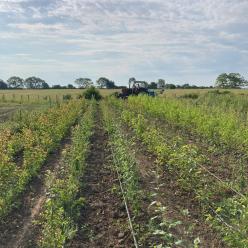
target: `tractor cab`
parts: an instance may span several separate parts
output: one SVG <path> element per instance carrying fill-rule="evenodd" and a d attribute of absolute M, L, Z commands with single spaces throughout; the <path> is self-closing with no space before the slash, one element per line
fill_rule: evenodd
<path fill-rule="evenodd" d="M 133 80 L 135 81 L 129 82 L 129 88 L 123 88 L 121 93 L 116 97 L 125 99 L 129 97 L 127 96 L 134 95 L 136 96 L 140 94 L 145 94 L 151 96 L 155 96 L 155 92 L 154 91 L 147 88 L 147 83 L 144 81 L 139 81 Z"/>

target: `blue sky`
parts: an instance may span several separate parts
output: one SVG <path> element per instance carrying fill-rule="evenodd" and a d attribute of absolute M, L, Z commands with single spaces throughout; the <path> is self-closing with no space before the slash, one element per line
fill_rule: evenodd
<path fill-rule="evenodd" d="M 66 84 L 71 83 L 78 77 L 89 77 L 94 80 L 101 76 L 105 76 L 120 84 L 126 84 L 130 76 L 140 80 L 155 81 L 159 78 L 163 78 L 169 83 L 189 83 L 199 85 L 212 85 L 219 73 L 226 72 L 239 72 L 248 79 L 248 17 L 248 0 L 242 0 L 83 0 L 0 0 L 0 78 L 7 80 L 9 76 L 16 75 L 24 78 L 34 75 L 43 78 L 50 84 Z"/>

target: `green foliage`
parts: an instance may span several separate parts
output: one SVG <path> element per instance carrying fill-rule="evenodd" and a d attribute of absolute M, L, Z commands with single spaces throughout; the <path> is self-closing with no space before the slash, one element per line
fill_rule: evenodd
<path fill-rule="evenodd" d="M 216 80 L 215 86 L 221 88 L 240 88 L 238 87 L 246 86 L 248 82 L 238 73 L 232 73 L 226 74 L 228 73 L 223 73 L 219 75 Z"/>
<path fill-rule="evenodd" d="M 231 91 L 227 90 L 221 90 L 223 91 L 217 90 L 211 90 L 213 91 L 209 91 L 208 94 L 216 94 L 218 95 L 225 94 L 223 95 L 227 94 L 231 94 Z"/>
<path fill-rule="evenodd" d="M 88 88 L 93 86 L 93 83 L 91 79 L 87 78 L 79 78 L 75 80 L 75 84 L 76 84 L 81 88 Z"/>
<path fill-rule="evenodd" d="M 131 145 L 132 145 L 122 133 L 120 124 L 115 121 L 109 110 L 106 106 L 102 106 L 104 118 L 105 127 L 108 132 L 110 141 L 110 148 L 112 152 L 113 160 L 114 165 L 120 176 L 122 181 L 125 193 L 125 196 L 132 206 L 132 210 L 133 210 L 135 214 L 138 214 L 140 209 L 140 191 L 139 187 L 137 165 L 133 154 L 131 154 L 129 150 Z"/>
<path fill-rule="evenodd" d="M 64 159 L 60 166 L 59 174 L 55 178 L 49 174 L 47 177 L 47 182 L 49 186 L 48 194 L 48 198 L 44 207 L 44 211 L 42 215 L 42 237 L 39 243 L 40 247 L 64 247 L 66 242 L 74 236 L 77 229 L 76 223 L 85 202 L 83 198 L 77 196 L 81 185 L 81 178 L 84 172 L 85 166 L 85 161 L 89 147 L 90 139 L 93 130 L 95 109 L 95 104 L 93 102 L 81 119 L 78 125 L 74 128 L 72 138 L 72 145 L 63 152 Z"/>
<path fill-rule="evenodd" d="M 168 89 L 176 89 L 176 85 L 172 84 L 165 84 L 165 87 L 163 88 Z"/>
<path fill-rule="evenodd" d="M 65 94 L 67 95 L 63 95 L 63 100 L 71 100 L 72 99 L 72 95 L 70 94 Z"/>
<path fill-rule="evenodd" d="M 190 94 L 185 94 L 179 97 L 184 98 L 197 99 L 199 96 L 199 94 L 193 93 L 188 93 Z"/>
<path fill-rule="evenodd" d="M 166 217 L 167 213 L 167 208 L 160 203 L 162 202 L 153 201 L 150 205 L 149 207 L 150 211 L 154 212 L 154 216 L 150 219 L 149 226 L 150 232 L 156 237 L 160 238 L 166 246 L 167 247 L 176 247 L 180 246 L 183 242 L 181 239 L 177 239 L 175 235 L 172 234 L 174 228 L 182 224 L 181 221 L 177 221 L 171 220 Z M 160 248 L 158 247 L 164 247 L 163 244 L 159 244 L 154 247 Z"/>
<path fill-rule="evenodd" d="M 7 81 L 9 88 L 23 88 L 24 86 L 24 80 L 22 78 L 15 76 L 11 76 L 13 77 L 10 77 Z"/>
<path fill-rule="evenodd" d="M 97 86 L 100 88 L 112 89 L 116 88 L 116 86 L 114 82 L 105 77 L 100 77 L 96 82 Z"/>
<path fill-rule="evenodd" d="M 215 211 L 211 214 L 207 215 L 207 221 L 212 224 L 215 228 L 223 234 L 225 241 L 232 247 L 248 248 L 248 224 L 247 226 L 248 221 L 248 201 L 247 197 L 235 197 L 226 199 L 218 204 L 217 205 Z"/>
<path fill-rule="evenodd" d="M 201 137 L 219 146 L 230 148 L 234 148 L 244 153 L 248 153 L 247 149 L 248 145 L 248 135 L 245 121 L 247 120 L 247 116 L 244 112 L 241 116 L 240 111 L 234 111 L 245 107 L 248 103 L 244 96 L 233 99 L 230 94 L 217 96 L 222 100 L 215 99 L 214 95 L 209 94 L 209 101 L 203 101 L 202 103 L 199 97 L 199 102 L 194 102 L 178 99 L 150 98 L 145 96 L 131 97 L 128 100 L 128 105 L 133 108 L 139 109 L 153 117 L 160 118 L 171 124 L 192 132 L 196 133 Z M 223 110 L 224 105 L 229 105 L 230 107 Z"/>
<path fill-rule="evenodd" d="M 96 99 L 94 100 L 98 101 L 102 99 L 101 93 L 100 95 L 99 89 L 98 91 L 95 87 L 90 87 L 90 88 L 86 90 L 83 94 L 84 98 L 89 100 L 92 99 Z"/>
<path fill-rule="evenodd" d="M 37 175 L 41 167 L 45 161 L 48 155 L 58 144 L 65 135 L 70 127 L 75 121 L 82 108 L 82 101 L 71 101 L 69 102 L 42 112 L 32 112 L 24 116 L 20 119 L 17 127 L 18 131 L 8 128 L 1 131 L 0 136 L 0 216 L 4 215 L 11 209 L 13 204 L 17 199 L 20 193 L 24 191 L 28 183 L 33 177 Z M 16 165 L 14 157 L 20 153 L 23 158 L 22 164 Z"/>
<path fill-rule="evenodd" d="M 0 80 L 0 89 L 7 89 L 8 87 L 8 86 L 1 78 Z"/>
<path fill-rule="evenodd" d="M 34 77 L 30 77 L 26 79 L 25 78 L 24 84 L 26 88 L 31 89 L 48 89 L 49 87 L 49 86 L 43 79 L 36 77 L 32 76 Z"/>
<path fill-rule="evenodd" d="M 167 131 L 151 125 L 149 117 L 169 118 L 171 124 L 180 124 L 180 126 L 189 125 L 191 129 L 198 131 L 198 127 L 204 130 L 203 134 L 215 141 L 225 139 L 227 144 L 233 145 L 227 142 L 235 137 L 235 133 L 240 126 L 234 128 L 235 118 L 228 120 L 227 115 L 230 119 L 230 115 L 226 113 L 211 116 L 208 112 L 205 116 L 208 126 L 202 127 L 205 123 L 200 120 L 204 112 L 200 112 L 201 108 L 189 105 L 184 105 L 178 100 L 170 100 L 152 99 L 145 97 L 131 97 L 128 101 L 124 103 L 113 98 L 108 99 L 110 106 L 114 106 L 121 113 L 123 121 L 133 128 L 136 134 L 143 142 L 147 146 L 148 150 L 156 155 L 158 164 L 168 169 L 176 179 L 179 186 L 184 190 L 188 192 L 192 192 L 201 207 L 202 212 L 213 225 L 223 236 L 226 243 L 232 247 L 246 248 L 248 244 L 247 237 L 247 225 L 248 221 L 247 202 L 247 196 L 240 197 L 238 194 L 234 197 L 225 193 L 230 189 L 230 184 L 221 180 L 217 180 L 206 171 L 206 166 L 209 162 L 196 146 L 190 144 L 186 144 L 177 137 L 170 138 L 169 140 L 165 139 L 163 133 Z M 217 127 L 220 135 L 216 137 L 216 133 L 211 130 L 213 127 Z M 211 212 L 214 207 L 216 209 L 215 213 Z M 196 239 L 195 247 L 199 246 Z M 216 125 L 219 121 L 222 125 Z M 242 134 L 246 135 L 244 129 Z M 239 182 L 235 185 L 239 187 Z"/>

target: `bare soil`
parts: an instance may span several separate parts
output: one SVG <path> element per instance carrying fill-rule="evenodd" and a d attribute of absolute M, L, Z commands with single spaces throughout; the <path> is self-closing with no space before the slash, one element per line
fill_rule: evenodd
<path fill-rule="evenodd" d="M 171 230 L 173 234 L 179 239 L 183 240 L 183 244 L 177 247 L 191 247 L 195 238 L 199 237 L 201 241 L 200 247 L 209 248 L 221 248 L 226 247 L 221 240 L 221 238 L 211 227 L 207 225 L 202 217 L 201 208 L 198 202 L 194 201 L 194 196 L 189 193 L 182 191 L 176 183 L 176 180 L 172 174 L 167 171 L 162 171 L 156 167 L 155 157 L 151 157 L 144 149 L 136 152 L 136 156 L 139 166 L 140 174 L 144 175 L 143 170 L 150 171 L 149 175 L 142 176 L 142 188 L 144 191 L 155 192 L 157 193 L 155 200 L 161 203 L 167 208 L 167 216 L 168 220 L 177 221 L 181 221 L 182 224 Z M 183 214 L 183 210 L 187 210 L 189 214 Z"/>
<path fill-rule="evenodd" d="M 70 244 L 70 247 L 76 248 L 77 247 L 103 248 L 120 247 L 133 247 L 133 242 L 128 229 L 127 214 L 126 216 L 125 207 L 120 196 L 117 192 L 119 191 L 117 177 L 114 171 L 112 170 L 110 152 L 107 146 L 107 135 L 102 127 L 102 125 L 99 114 L 96 123 L 95 132 L 91 141 L 91 149 L 87 161 L 87 166 L 84 177 L 82 179 L 85 186 L 81 193 L 86 200 L 86 205 L 79 222 L 79 229 L 77 234 Z"/>
<path fill-rule="evenodd" d="M 17 109 L 6 109 L 4 112 L 4 110 L 0 108 L 0 123 L 3 122 L 7 121 L 12 115 L 16 110 Z"/>

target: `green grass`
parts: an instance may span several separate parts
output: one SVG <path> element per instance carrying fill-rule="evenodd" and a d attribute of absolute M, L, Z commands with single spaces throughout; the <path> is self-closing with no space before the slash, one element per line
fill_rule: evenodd
<path fill-rule="evenodd" d="M 83 93 L 85 89 L 43 89 L 45 90 L 37 89 L 16 89 L 14 90 L 0 90 L 0 102 L 9 101 L 24 101 L 35 102 L 40 101 L 40 102 L 44 101 L 50 97 L 51 97 L 52 100 L 56 100 L 56 99 L 60 100 L 64 97 L 62 96 L 65 95 L 69 94 L 74 98 Z M 107 96 L 117 91 L 120 91 L 117 89 L 100 89 L 100 93 L 101 93 L 103 97 Z"/>
<path fill-rule="evenodd" d="M 214 91 L 217 89 L 167 89 L 169 90 L 165 90 L 161 96 L 168 97 L 179 97 L 186 94 L 199 94 L 201 95 L 206 93 L 210 91 Z M 220 91 L 229 91 L 233 93 L 238 95 L 242 95 L 243 94 L 248 95 L 248 89 L 220 89 Z M 159 94 L 159 89 L 158 92 Z"/>
<path fill-rule="evenodd" d="M 21 110 L 25 110 L 28 111 L 48 107 L 57 102 L 63 101 L 63 96 L 70 95 L 74 99 L 85 91 L 84 89 L 47 89 L 43 90 L 39 89 L 35 90 L 35 89 L 29 90 L 31 89 L 16 89 L 14 90 L 0 90 L 0 123 L 4 122 L 8 120 L 11 120 L 13 116 Z M 121 90 L 115 89 L 100 89 L 100 92 L 103 97 L 105 97 L 115 92 Z"/>
<path fill-rule="evenodd" d="M 17 89 L 15 90 L 0 90 L 0 103 L 5 101 L 19 101 L 23 100 L 25 102 L 29 101 L 31 102 L 44 101 L 44 98 L 49 97 L 53 100 L 61 100 L 63 97 L 63 95 L 70 94 L 74 98 L 84 92 L 84 89 L 47 89 L 43 90 L 37 89 L 38 90 L 32 89 Z M 165 90 L 163 94 L 158 96 L 172 97 L 176 97 L 181 96 L 185 94 L 191 94 L 193 93 L 201 95 L 209 91 L 213 91 L 217 89 L 175 89 L 171 90 L 169 89 Z M 121 91 L 118 89 L 100 89 L 100 92 L 104 98 L 105 97 L 117 91 Z M 243 94 L 248 95 L 248 90 L 244 89 L 226 89 L 233 93 L 239 95 Z M 161 91 L 157 90 L 158 94 Z M 219 91 L 226 91 L 224 89 Z"/>

